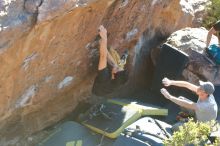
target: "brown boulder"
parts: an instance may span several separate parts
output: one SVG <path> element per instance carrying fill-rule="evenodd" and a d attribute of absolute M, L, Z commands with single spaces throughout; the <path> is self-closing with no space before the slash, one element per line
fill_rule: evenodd
<path fill-rule="evenodd" d="M 188 26 L 192 26 L 194 19 L 194 13 L 196 9 L 189 4 L 184 5 L 183 1 L 177 0 L 155 1 L 156 0 L 144 1 L 128 1 L 104 0 L 88 1 L 82 0 L 76 1 L 50 0 L 38 1 L 26 0 L 25 10 L 24 8 L 24 1 L 16 1 L 12 3 L 17 5 L 10 5 L 10 10 L 7 16 L 1 18 L 1 23 L 9 28 L 1 30 L 0 34 L 2 39 L 0 45 L 10 42 L 10 45 L 5 45 L 5 50 L 0 52 L 0 93 L 1 97 L 0 102 L 0 137 L 0 145 L 11 145 L 19 143 L 20 139 L 35 132 L 39 131 L 57 122 L 73 111 L 80 102 L 88 100 L 91 96 L 91 89 L 94 78 L 96 74 L 97 64 L 97 42 L 94 41 L 97 35 L 97 28 L 102 23 L 109 31 L 108 45 L 114 47 L 121 53 L 124 49 L 128 48 L 130 52 L 128 67 L 130 74 L 130 80 L 124 88 L 125 95 L 129 95 L 141 83 L 146 83 L 145 78 L 151 78 L 144 72 L 148 70 L 149 50 L 157 45 L 173 32 L 181 28 Z M 6 25 L 7 21 L 11 25 Z M 20 18 L 16 16 L 25 16 Z"/>

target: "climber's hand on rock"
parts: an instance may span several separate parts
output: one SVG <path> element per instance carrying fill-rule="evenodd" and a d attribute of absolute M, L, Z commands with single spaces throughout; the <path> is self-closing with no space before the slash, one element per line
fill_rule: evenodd
<path fill-rule="evenodd" d="M 98 31 L 99 29 L 99 34 L 102 39 L 107 39 L 107 32 L 106 28 L 102 25 L 101 24 L 99 28 Z"/>

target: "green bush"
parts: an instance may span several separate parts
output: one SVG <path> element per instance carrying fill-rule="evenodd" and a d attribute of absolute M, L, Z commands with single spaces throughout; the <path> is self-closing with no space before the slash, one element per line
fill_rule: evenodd
<path fill-rule="evenodd" d="M 174 132 L 172 138 L 165 140 L 164 143 L 165 146 L 187 146 L 191 145 L 196 146 L 207 145 L 211 145 L 207 143 L 208 141 L 208 135 L 209 135 L 211 131 L 216 130 L 212 127 L 219 128 L 219 125 L 213 126 L 215 122 L 214 121 L 206 123 L 199 122 L 195 122 L 191 120 L 188 120 L 190 121 L 186 123 L 182 126 L 180 126 L 179 131 Z M 220 145 L 220 141 L 218 138 L 214 144 L 212 144 L 212 145 L 217 146 L 219 146 Z"/>
<path fill-rule="evenodd" d="M 203 26 L 208 29 L 210 29 L 214 23 L 218 20 L 220 20 L 220 0 L 210 0 L 210 4 L 207 6 L 205 18 L 204 16 L 203 21 Z"/>

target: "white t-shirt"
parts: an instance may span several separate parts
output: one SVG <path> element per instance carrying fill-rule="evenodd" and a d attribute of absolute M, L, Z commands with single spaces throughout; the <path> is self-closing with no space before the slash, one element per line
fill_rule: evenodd
<path fill-rule="evenodd" d="M 205 101 L 201 101 L 199 98 L 196 104 L 196 108 L 197 107 L 195 111 L 197 120 L 203 122 L 211 121 L 212 120 L 216 120 L 217 116 L 218 107 L 217 106 L 215 99 L 213 95 L 210 95 Z"/>

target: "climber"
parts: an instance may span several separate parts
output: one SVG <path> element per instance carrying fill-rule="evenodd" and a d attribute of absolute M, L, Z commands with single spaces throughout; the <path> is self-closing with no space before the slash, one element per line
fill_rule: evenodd
<path fill-rule="evenodd" d="M 100 41 L 99 54 L 100 52 L 98 67 L 98 74 L 95 79 L 93 86 L 92 93 L 93 93 L 98 96 L 103 96 L 111 93 L 117 89 L 126 82 L 128 78 L 128 74 L 124 67 L 126 63 L 126 60 L 128 56 L 128 51 L 124 51 L 126 52 L 121 56 L 123 57 L 119 57 L 118 53 L 113 49 L 111 47 L 110 51 L 108 51 L 107 46 L 107 31 L 102 24 L 99 28 L 99 34 L 101 38 Z"/>
<path fill-rule="evenodd" d="M 219 39 L 220 35 L 219 37 L 220 29 L 220 20 L 216 22 L 211 28 L 208 33 L 206 41 L 206 48 L 208 48 L 211 40 L 212 34 L 219 33 L 217 35 Z"/>
<path fill-rule="evenodd" d="M 196 103 L 192 101 L 181 96 L 178 98 L 170 94 L 166 89 L 162 88 L 161 91 L 161 92 L 164 96 L 166 98 L 170 100 L 176 104 L 180 106 L 189 110 L 192 110 L 195 114 L 196 121 L 205 122 L 217 119 L 217 114 L 218 108 L 215 99 L 213 95 L 215 88 L 214 90 L 214 86 L 211 82 L 207 82 L 199 81 L 199 84 L 201 85 L 197 86 L 195 85 L 185 81 L 177 81 L 171 80 L 167 78 L 163 78 L 162 82 L 165 86 L 169 86 L 173 85 L 174 86 L 183 87 L 188 89 L 196 93 L 198 97 L 198 101 Z"/>

